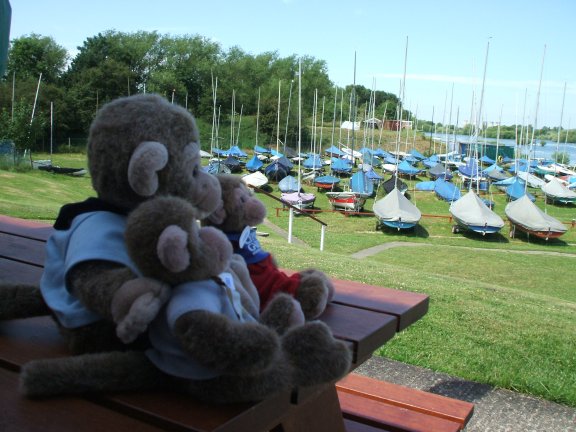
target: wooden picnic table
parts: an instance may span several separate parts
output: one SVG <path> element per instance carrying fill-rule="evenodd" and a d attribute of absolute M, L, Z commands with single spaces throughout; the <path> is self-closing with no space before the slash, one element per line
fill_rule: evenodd
<path fill-rule="evenodd" d="M 396 426 L 383 426 L 384 422 L 372 416 L 367 420 L 361 419 L 355 406 L 359 392 L 354 387 L 353 373 L 341 384 L 328 384 L 311 388 L 297 389 L 258 402 L 220 406 L 202 403 L 184 395 L 166 391 L 88 395 L 81 397 L 62 397 L 40 400 L 29 400 L 18 392 L 18 374 L 22 365 L 33 359 L 62 357 L 69 354 L 51 318 L 47 316 L 0 322 L 0 430 L 27 431 L 105 430 L 109 432 L 130 430 L 141 431 L 176 430 L 181 431 L 273 431 L 278 432 L 404 430 Z M 361 364 L 396 334 L 421 318 L 427 313 L 429 302 L 428 295 L 373 286 L 351 281 L 335 280 L 336 296 L 320 319 L 329 325 L 334 335 L 348 344 L 353 354 L 353 369 Z M 0 281 L 38 283 L 43 270 L 45 242 L 52 232 L 52 227 L 45 224 L 0 215 Z M 361 393 L 373 404 L 377 403 L 378 397 Z M 349 409 L 342 409 L 345 400 Z M 390 405 L 397 408 L 397 401 Z"/>

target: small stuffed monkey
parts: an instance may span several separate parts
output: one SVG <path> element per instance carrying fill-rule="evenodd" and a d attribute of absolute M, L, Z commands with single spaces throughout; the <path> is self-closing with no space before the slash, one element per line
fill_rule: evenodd
<path fill-rule="evenodd" d="M 272 254 L 262 249 L 252 227 L 262 223 L 266 215 L 266 209 L 262 202 L 253 195 L 239 176 L 221 174 L 216 177 L 220 182 L 222 193 L 222 206 L 206 218 L 203 223 L 208 226 L 213 226 L 222 230 L 232 242 L 235 252 L 243 256 L 246 261 L 253 281 L 259 293 L 261 303 L 263 307 L 279 292 L 285 292 L 295 297 L 300 303 L 306 319 L 313 319 L 318 317 L 324 310 L 333 297 L 334 289 L 330 279 L 321 271 L 314 269 L 308 269 L 289 276 L 279 269 Z"/>

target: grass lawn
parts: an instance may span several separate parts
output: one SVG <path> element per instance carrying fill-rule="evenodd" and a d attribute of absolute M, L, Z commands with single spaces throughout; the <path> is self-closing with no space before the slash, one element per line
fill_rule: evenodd
<path fill-rule="evenodd" d="M 301 215 L 295 218 L 292 232 L 309 246 L 290 244 L 273 232 L 261 239 L 263 246 L 273 252 L 283 267 L 297 269 L 316 266 L 334 277 L 429 294 L 431 298 L 429 314 L 401 333 L 379 350 L 380 355 L 476 381 L 531 394 L 576 407 L 576 285 L 574 281 L 574 268 L 576 264 L 576 228 L 572 227 L 558 240 L 546 242 L 521 235 L 513 239 L 508 238 L 508 225 L 493 237 L 470 234 L 452 234 L 447 203 L 438 200 L 431 192 L 412 192 L 411 198 L 425 215 L 414 232 L 376 231 L 374 215 L 346 216 L 331 211 L 325 196 L 317 192 L 316 208 L 325 210 L 315 215 L 327 224 L 324 251 L 320 251 L 320 225 Z M 53 220 L 62 204 L 83 199 L 93 194 L 89 177 L 76 178 L 36 171 L 20 172 L 0 170 L 0 213 L 24 218 L 47 221 Z M 288 228 L 288 212 L 276 211 L 279 204 L 264 195 L 258 195 L 267 206 L 269 220 L 284 229 Z M 351 258 L 354 252 L 389 242 L 414 242 L 416 247 L 394 247 L 362 259 Z M 545 206 L 548 213 L 567 223 L 576 218 L 576 206 Z M 504 217 L 505 195 L 495 194 L 490 197 L 496 202 L 495 211 Z M 62 159 L 61 166 L 86 166 Z M 370 200 L 365 209 L 369 211 L 374 201 Z M 274 184 L 273 193 L 278 196 L 278 189 Z M 545 207 L 539 195 L 537 203 Z M 314 187 L 306 190 L 316 192 Z"/>

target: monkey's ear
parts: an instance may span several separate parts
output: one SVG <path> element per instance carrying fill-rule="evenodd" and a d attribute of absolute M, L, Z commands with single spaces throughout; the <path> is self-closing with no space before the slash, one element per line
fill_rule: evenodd
<path fill-rule="evenodd" d="M 157 173 L 167 165 L 168 161 L 168 150 L 161 142 L 146 141 L 139 144 L 133 153 L 130 159 L 128 169 L 128 180 L 131 187 L 138 195 L 145 197 L 153 196 L 158 191 L 159 182 Z"/>

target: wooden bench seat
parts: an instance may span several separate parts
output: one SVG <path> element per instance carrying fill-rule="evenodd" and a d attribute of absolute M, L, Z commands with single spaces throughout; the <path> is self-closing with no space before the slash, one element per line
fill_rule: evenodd
<path fill-rule="evenodd" d="M 363 427 L 370 427 L 374 430 L 406 431 L 415 432 L 438 432 L 461 431 L 473 416 L 474 404 L 378 380 L 352 373 L 336 384 L 341 409 L 344 417 L 348 422 L 348 431 L 371 431 Z"/>

